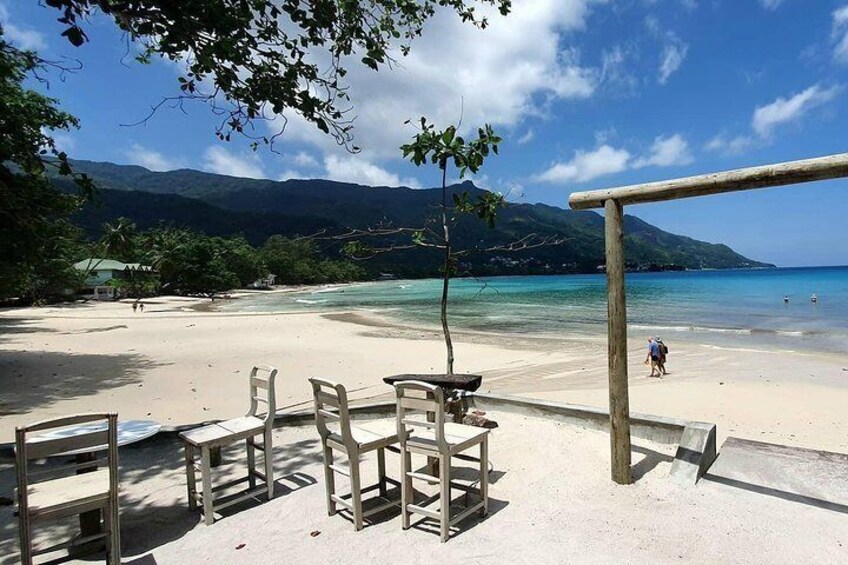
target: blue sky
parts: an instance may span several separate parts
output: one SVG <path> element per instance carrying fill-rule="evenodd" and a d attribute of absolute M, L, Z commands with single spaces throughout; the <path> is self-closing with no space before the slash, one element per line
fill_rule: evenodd
<path fill-rule="evenodd" d="M 153 104 L 176 92 L 180 65 L 162 60 L 142 67 L 128 54 L 126 42 L 110 21 L 94 17 L 87 31 L 92 42 L 75 49 L 59 36 L 58 13 L 32 0 L 0 0 L 0 17 L 8 37 L 21 46 L 37 49 L 45 58 L 74 57 L 83 63 L 82 71 L 51 82 L 49 92 L 82 121 L 81 130 L 59 135 L 60 144 L 75 158 L 138 164 L 157 171 L 188 167 L 226 174 L 267 178 L 329 178 L 366 184 L 432 186 L 439 181 L 435 171 L 403 163 L 397 147 L 415 134 L 403 120 L 425 115 L 443 126 L 462 117 L 466 129 L 489 121 L 505 139 L 500 157 L 491 159 L 474 182 L 509 194 L 511 201 L 546 203 L 566 207 L 570 192 L 655 180 L 848 151 L 848 0 L 517 0 L 509 18 L 491 17 L 492 26 L 481 33 L 446 13 L 438 16 L 396 69 L 377 73 L 354 66 L 348 78 L 356 111 L 356 143 L 364 148 L 362 154 L 350 155 L 292 114 L 277 153 L 252 153 L 245 142 L 218 143 L 213 136 L 216 120 L 201 103 L 180 110 L 162 109 L 143 125 L 127 127 L 145 117 Z M 631 207 L 627 211 L 669 231 L 730 245 L 750 257 L 787 266 L 848 264 L 848 180 Z"/>

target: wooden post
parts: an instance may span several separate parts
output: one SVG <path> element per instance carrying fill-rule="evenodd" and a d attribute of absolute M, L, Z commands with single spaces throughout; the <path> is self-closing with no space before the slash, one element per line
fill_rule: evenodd
<path fill-rule="evenodd" d="M 627 325 L 626 316 L 623 206 L 615 200 L 606 200 L 605 205 L 606 268 L 608 289 L 608 364 L 610 429 L 611 449 L 611 475 L 614 482 L 621 484 L 631 484 L 631 449 L 629 411 L 627 358 Z"/>

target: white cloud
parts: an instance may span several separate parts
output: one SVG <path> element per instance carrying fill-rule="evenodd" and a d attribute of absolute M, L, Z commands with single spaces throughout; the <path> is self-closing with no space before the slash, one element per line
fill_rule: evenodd
<path fill-rule="evenodd" d="M 762 138 L 769 138 L 777 126 L 798 120 L 813 108 L 826 103 L 834 98 L 841 88 L 835 86 L 824 90 L 820 85 L 815 85 L 789 98 L 779 98 L 767 105 L 755 109 L 752 119 L 752 126 L 755 132 Z"/>
<path fill-rule="evenodd" d="M 677 71 L 682 65 L 688 53 L 689 46 L 673 34 L 669 34 L 667 43 L 664 45 L 660 60 L 659 76 L 658 80 L 660 84 L 666 84 L 671 75 Z"/>
<path fill-rule="evenodd" d="M 535 133 L 532 128 L 525 131 L 527 132 L 515 141 L 519 145 L 523 145 L 528 143 L 534 139 Z"/>
<path fill-rule="evenodd" d="M 42 34 L 33 30 L 22 28 L 12 23 L 8 10 L 4 2 L 0 2 L 0 17 L 6 39 L 20 49 L 27 50 L 41 51 L 47 49 L 47 42 Z"/>
<path fill-rule="evenodd" d="M 290 169 L 288 169 L 281 174 L 278 179 L 279 181 L 294 180 L 305 179 L 309 178 L 298 171 Z"/>
<path fill-rule="evenodd" d="M 658 82 L 663 85 L 666 84 L 671 75 L 680 69 L 688 54 L 689 45 L 682 40 L 677 34 L 672 31 L 664 31 L 661 26 L 658 19 L 653 16 L 647 16 L 644 21 L 646 27 L 650 34 L 663 42 L 658 73 Z"/>
<path fill-rule="evenodd" d="M 636 158 L 625 148 L 616 148 L 604 142 L 599 141 L 600 145 L 593 151 L 577 150 L 571 160 L 554 164 L 548 169 L 532 178 L 536 182 L 560 183 L 569 182 L 586 182 L 599 177 L 650 166 L 663 167 L 688 165 L 694 161 L 687 141 L 679 133 L 669 136 L 658 136 L 654 141 L 648 154 Z M 606 139 L 607 135 L 595 135 L 600 139 Z"/>
<path fill-rule="evenodd" d="M 602 145 L 593 151 L 588 152 L 581 150 L 576 151 L 574 157 L 568 162 L 554 164 L 547 170 L 535 177 L 536 181 L 553 183 L 574 182 L 584 182 L 603 176 L 617 173 L 626 170 L 631 156 L 627 150 L 614 148 L 608 145 Z"/>
<path fill-rule="evenodd" d="M 649 155 L 644 156 L 634 161 L 632 166 L 635 168 L 641 168 L 649 166 L 657 166 L 662 167 L 687 165 L 694 161 L 687 142 L 679 133 L 668 137 L 660 136 L 655 139 Z"/>
<path fill-rule="evenodd" d="M 833 12 L 833 27 L 832 36 L 834 43 L 833 56 L 836 61 L 844 64 L 848 64 L 848 4 Z"/>
<path fill-rule="evenodd" d="M 319 166 L 318 161 L 310 154 L 304 151 L 300 151 L 292 158 L 295 164 L 300 167 L 315 168 Z"/>
<path fill-rule="evenodd" d="M 219 146 L 211 146 L 205 151 L 204 156 L 203 169 L 209 172 L 237 177 L 260 179 L 267 178 L 263 168 L 262 162 L 258 154 L 254 152 L 245 152 L 238 154 L 233 153 Z"/>
<path fill-rule="evenodd" d="M 138 144 L 134 144 L 128 150 L 122 151 L 130 164 L 142 166 L 152 171 L 168 171 L 182 168 L 186 166 L 182 159 L 164 155 L 154 150 L 146 148 Z"/>
<path fill-rule="evenodd" d="M 772 11 L 777 9 L 785 0 L 759 0 L 762 7 L 768 10 Z"/>
<path fill-rule="evenodd" d="M 72 152 L 76 147 L 76 140 L 71 133 L 59 131 L 52 131 L 47 133 L 54 141 L 56 147 L 59 151 Z"/>
<path fill-rule="evenodd" d="M 478 11 L 488 16 L 490 25 L 483 31 L 463 22 L 450 10 L 441 10 L 426 26 L 423 37 L 415 39 L 410 56 L 396 56 L 396 67 L 375 73 L 352 61 L 346 78 L 355 113 L 355 144 L 363 147 L 363 155 L 371 160 L 400 157 L 398 147 L 410 139 L 415 130 L 402 126 L 405 120 L 426 116 L 439 127 L 462 120 L 464 132 L 488 122 L 496 126 L 514 127 L 527 117 L 542 114 L 550 100 L 584 99 L 592 96 L 596 90 L 600 71 L 580 64 L 575 51 L 567 49 L 567 33 L 584 29 L 592 6 L 604 0 L 516 0 L 511 15 L 504 18 L 489 6 L 478 6 Z M 310 142 L 321 148 L 325 154 L 340 154 L 333 141 L 297 116 L 286 114 L 289 121 L 283 140 Z"/>
<path fill-rule="evenodd" d="M 419 183 L 413 178 L 402 178 L 370 162 L 361 156 L 354 156 L 340 157 L 333 155 L 328 155 L 324 160 L 327 178 L 331 180 L 361 184 L 372 186 L 401 186 L 418 187 Z"/>
<path fill-rule="evenodd" d="M 740 155 L 755 145 L 755 139 L 746 135 L 739 135 L 734 137 L 730 137 L 723 133 L 717 135 L 708 142 L 704 148 L 709 151 L 726 155 Z"/>

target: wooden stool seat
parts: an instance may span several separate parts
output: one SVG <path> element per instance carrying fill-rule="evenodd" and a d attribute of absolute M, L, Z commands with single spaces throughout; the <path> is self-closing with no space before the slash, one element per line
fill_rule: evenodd
<path fill-rule="evenodd" d="M 249 378 L 250 408 L 246 416 L 196 428 L 180 434 L 185 450 L 188 498 L 190 511 L 196 509 L 198 501 L 202 503 L 205 525 L 214 524 L 214 512 L 263 494 L 271 501 L 274 495 L 272 430 L 276 407 L 274 386 L 277 370 L 272 367 L 263 365 L 252 367 Z M 212 450 L 246 440 L 247 456 L 247 477 L 212 486 Z M 215 492 L 247 481 L 249 489 L 238 494 L 215 498 Z M 265 468 L 264 473 L 255 469 L 255 450 L 263 451 Z M 198 493 L 196 473 L 199 469 L 201 475 L 202 491 Z M 268 409 L 262 417 L 257 416 L 259 402 Z M 195 460 L 195 450 L 200 450 L 201 465 L 197 467 Z M 263 443 L 257 444 L 254 439 L 258 435 L 263 435 Z M 262 486 L 257 487 L 256 479 L 262 480 Z"/>
<path fill-rule="evenodd" d="M 110 474 L 109 469 L 100 469 L 93 472 L 65 477 L 33 484 L 28 487 L 28 496 L 30 515 L 44 517 L 58 517 L 77 514 L 96 508 L 100 508 L 108 499 L 110 492 Z"/>
<path fill-rule="evenodd" d="M 214 447 L 225 445 L 260 434 L 264 431 L 265 423 L 262 419 L 252 416 L 243 417 L 208 425 L 185 432 L 180 435 L 183 440 L 197 447 L 209 446 Z"/>
<path fill-rule="evenodd" d="M 448 448 L 448 452 L 452 455 L 459 453 L 474 445 L 479 444 L 489 432 L 489 430 L 467 425 L 444 422 L 444 441 Z M 435 455 L 439 454 L 439 444 L 434 431 L 422 430 L 415 430 L 410 432 L 407 442 L 407 447 L 412 450 Z"/>

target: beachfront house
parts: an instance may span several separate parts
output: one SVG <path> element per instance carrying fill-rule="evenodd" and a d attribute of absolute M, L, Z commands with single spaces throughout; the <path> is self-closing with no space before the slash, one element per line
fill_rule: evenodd
<path fill-rule="evenodd" d="M 118 289 L 108 283 L 114 279 L 126 279 L 137 273 L 153 273 L 153 267 L 134 263 L 124 263 L 113 259 L 89 258 L 75 263 L 74 268 L 87 274 L 81 294 L 82 296 L 99 300 L 110 300 L 120 298 Z"/>

